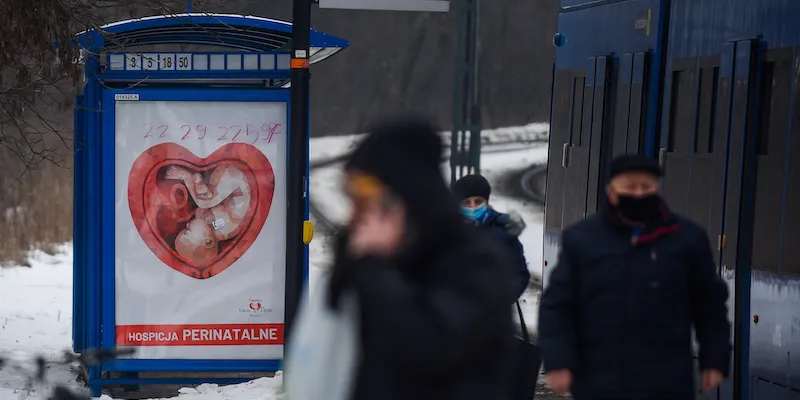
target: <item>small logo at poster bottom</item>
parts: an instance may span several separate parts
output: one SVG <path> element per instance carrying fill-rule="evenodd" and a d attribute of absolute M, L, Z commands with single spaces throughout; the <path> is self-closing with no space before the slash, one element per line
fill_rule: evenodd
<path fill-rule="evenodd" d="M 251 298 L 248 303 L 246 307 L 240 307 L 239 310 L 240 313 L 248 313 L 252 317 L 259 317 L 267 313 L 271 313 L 272 309 L 264 307 L 263 299 L 257 298 Z"/>

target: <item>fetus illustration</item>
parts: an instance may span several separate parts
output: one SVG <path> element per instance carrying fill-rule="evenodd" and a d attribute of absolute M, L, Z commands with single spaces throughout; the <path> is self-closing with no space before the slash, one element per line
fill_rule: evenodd
<path fill-rule="evenodd" d="M 250 206 L 251 192 L 245 176 L 240 169 L 230 165 L 220 166 L 204 173 L 191 171 L 186 167 L 171 165 L 164 168 L 164 181 L 181 181 L 196 207 L 192 215 L 186 219 L 185 227 L 175 233 L 174 248 L 180 256 L 195 263 L 209 263 L 220 253 L 220 243 L 233 238 L 240 232 L 244 218 Z"/>
<path fill-rule="evenodd" d="M 212 170 L 208 177 L 198 172 L 192 172 L 183 167 L 174 165 L 166 167 L 164 178 L 168 180 L 180 180 L 184 184 L 197 207 L 192 218 L 188 221 L 184 229 L 177 232 L 174 246 L 179 255 L 194 262 L 203 263 L 212 261 L 219 252 L 219 242 L 231 239 L 240 232 L 243 220 L 249 208 L 251 199 L 250 188 L 242 171 L 235 167 L 227 165 L 218 167 Z"/>
<path fill-rule="evenodd" d="M 166 265 L 192 278 L 207 279 L 224 271 L 243 255 L 259 235 L 270 211 L 275 185 L 275 175 L 270 163 L 260 150 L 248 144 L 236 143 L 225 145 L 205 159 L 201 159 L 176 143 L 166 143 L 151 147 L 139 156 L 132 167 L 128 183 L 128 196 L 132 219 L 145 244 Z"/>

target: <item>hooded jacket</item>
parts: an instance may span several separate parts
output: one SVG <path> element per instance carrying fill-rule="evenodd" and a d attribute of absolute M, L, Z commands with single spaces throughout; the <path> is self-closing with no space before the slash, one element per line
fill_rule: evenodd
<path fill-rule="evenodd" d="M 513 260 L 513 264 L 514 268 L 513 273 L 512 290 L 515 295 L 515 300 L 523 294 L 529 283 L 530 279 L 530 273 L 524 253 L 524 248 L 518 237 L 524 228 L 524 222 L 519 218 L 512 218 L 510 214 L 503 214 L 491 208 L 487 210 L 485 219 L 478 223 L 478 228 L 490 234 L 500 243 L 506 248 Z"/>
<path fill-rule="evenodd" d="M 435 129 L 425 122 L 403 121 L 377 126 L 353 154 L 346 167 L 372 174 L 393 190 L 405 203 L 410 230 L 406 246 L 395 256 L 388 258 L 369 256 L 358 259 L 349 256 L 346 247 L 348 232 L 344 229 L 337 238 L 331 284 L 330 306 L 336 307 L 338 294 L 348 289 L 356 293 L 360 307 L 362 360 L 357 371 L 354 400 L 445 400 L 497 400 L 506 399 L 504 392 L 508 387 L 509 356 L 513 339 L 513 326 L 509 305 L 513 296 L 507 283 L 511 278 L 511 262 L 501 247 L 492 241 L 482 240 L 481 233 L 464 225 L 455 198 L 451 195 L 439 169 L 442 145 Z"/>

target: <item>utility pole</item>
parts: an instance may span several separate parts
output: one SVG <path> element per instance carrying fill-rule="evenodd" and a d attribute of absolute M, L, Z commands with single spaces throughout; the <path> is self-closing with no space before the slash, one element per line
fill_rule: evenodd
<path fill-rule="evenodd" d="M 289 337 L 300 303 L 304 282 L 305 243 L 303 239 L 303 222 L 306 217 L 305 203 L 308 195 L 307 190 L 308 177 L 307 172 L 308 139 L 309 129 L 309 92 L 310 82 L 309 59 L 312 0 L 293 0 L 291 77 L 290 98 L 290 111 L 288 155 L 289 176 L 287 186 L 287 225 L 286 234 L 287 256 L 286 260 L 285 325 L 285 338 Z"/>
<path fill-rule="evenodd" d="M 453 90 L 453 119 L 451 135 L 451 184 L 462 176 L 474 173 L 480 173 L 481 134 L 482 126 L 480 86 L 480 33 L 479 26 L 480 0 L 463 0 L 457 3 L 458 42 L 457 46 L 454 73 L 455 80 Z"/>
<path fill-rule="evenodd" d="M 308 195 L 307 185 L 306 159 L 308 150 L 309 114 L 309 62 L 311 3 L 318 3 L 320 8 L 364 10 L 436 12 L 449 12 L 451 0 L 293 0 L 292 56 L 289 149 L 289 163 L 287 227 L 286 308 L 286 334 L 290 333 L 300 300 L 304 282 L 304 256 L 303 227 L 297 222 L 305 219 L 305 202 Z M 478 0 L 467 0 L 472 3 Z"/>

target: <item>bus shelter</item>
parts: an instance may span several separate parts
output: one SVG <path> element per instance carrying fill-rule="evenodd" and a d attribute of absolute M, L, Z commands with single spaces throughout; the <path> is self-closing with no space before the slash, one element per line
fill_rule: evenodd
<path fill-rule="evenodd" d="M 292 140 L 308 141 L 310 136 L 290 137 L 288 123 L 292 25 L 286 22 L 250 16 L 187 13 L 117 22 L 79 34 L 84 74 L 75 98 L 74 295 L 73 345 L 75 353 L 92 348 L 135 348 L 133 356 L 105 362 L 86 371 L 92 395 L 99 397 L 102 385 L 133 385 L 153 383 L 195 383 L 190 379 L 141 379 L 139 372 L 269 372 L 279 370 L 284 351 L 285 296 L 300 296 L 286 282 L 287 268 L 299 268 L 286 262 L 291 251 L 286 242 L 286 224 L 303 224 L 305 245 L 311 238 L 307 195 L 303 205 L 287 202 L 287 180 L 297 173 L 308 174 L 308 155 L 291 157 L 287 150 Z M 317 63 L 349 46 L 346 40 L 311 30 L 309 63 Z M 290 220 L 292 206 L 305 208 L 304 220 Z M 308 257 L 306 245 L 303 266 L 307 277 Z M 226 383 L 230 380 L 201 379 L 205 382 Z"/>

